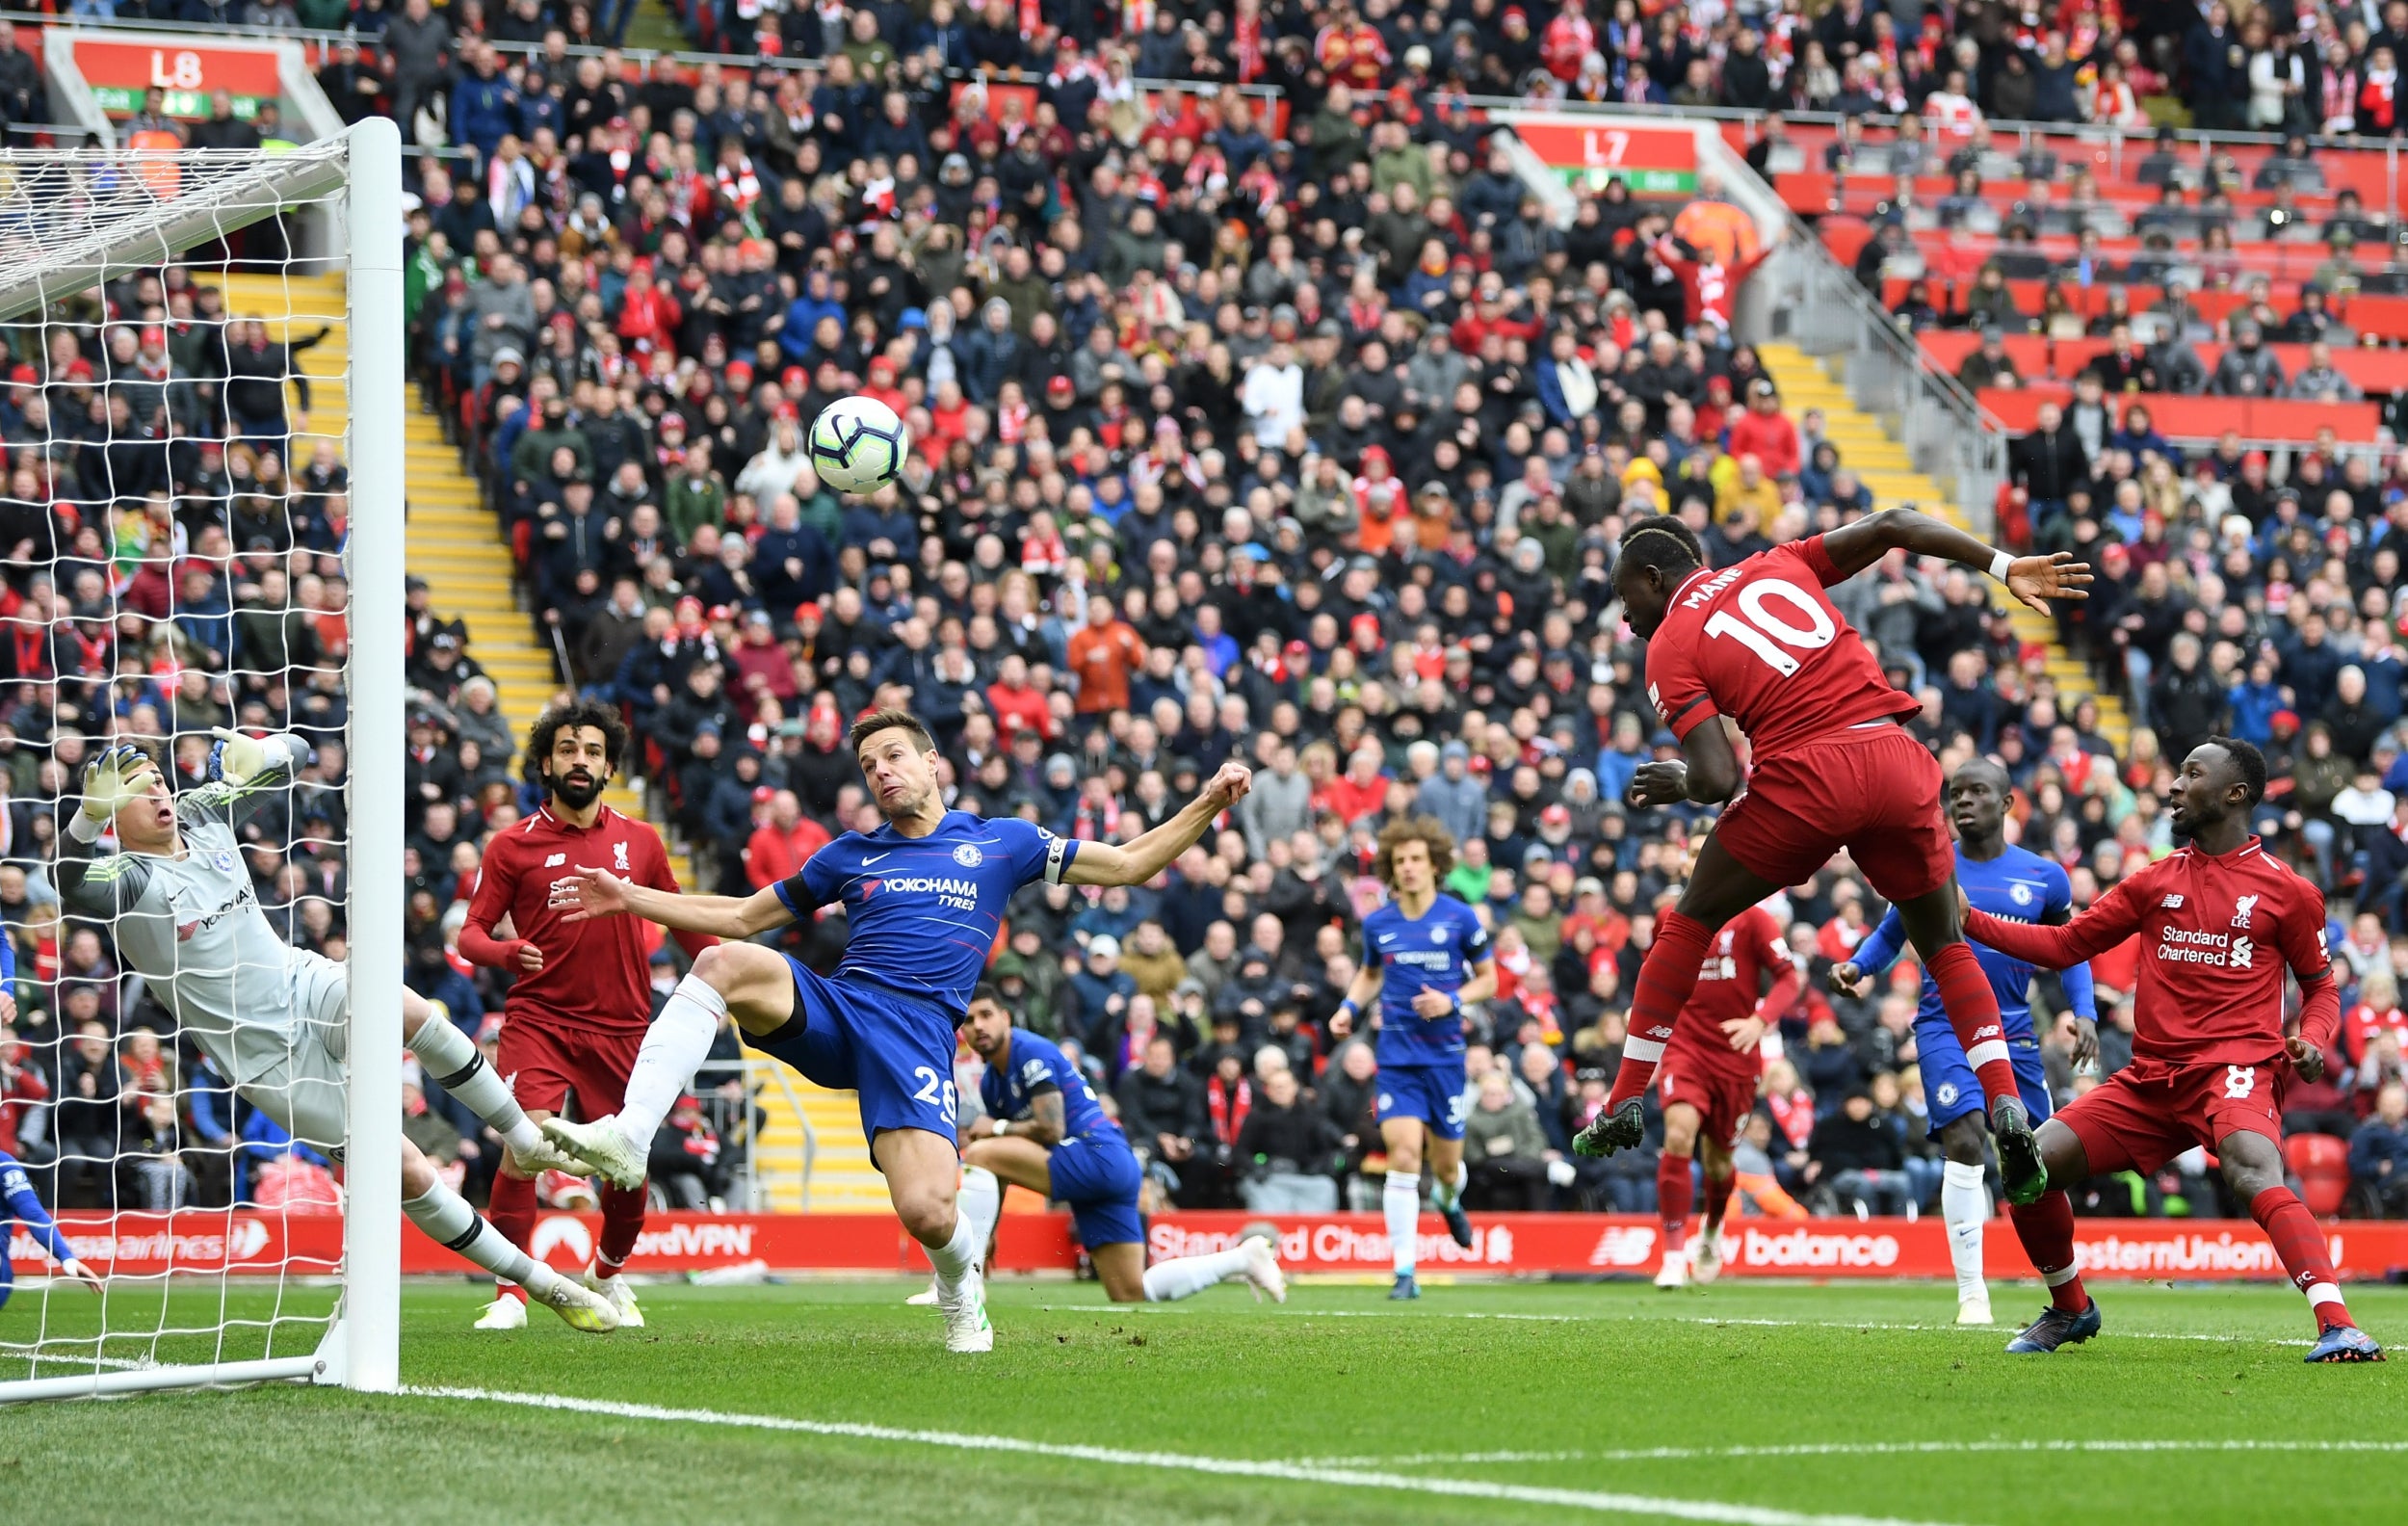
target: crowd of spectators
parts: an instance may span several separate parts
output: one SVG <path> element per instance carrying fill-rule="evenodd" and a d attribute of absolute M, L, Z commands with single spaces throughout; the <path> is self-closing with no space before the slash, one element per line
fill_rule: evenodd
<path fill-rule="evenodd" d="M 1485 1207 L 1652 1208 L 1653 1153 L 1575 1161 L 1565 1143 L 1604 1100 L 1637 964 L 1706 813 L 1624 810 L 1631 771 L 1664 748 L 1608 577 L 1618 529 L 1635 513 L 1683 513 L 1721 565 L 1870 510 L 1871 496 L 1814 410 L 1793 414 L 1730 320 L 1729 283 L 1765 246 L 1709 180 L 1686 202 L 1648 201 L 1616 185 L 1557 230 L 1416 49 L 1485 72 L 1581 14 L 1291 7 L 1154 13 L 1164 43 L 987 6 L 955 47 L 947 7 L 760 12 L 797 67 L 662 66 L 635 78 L 599 55 L 497 53 L 463 2 L 417 74 L 393 36 L 411 0 L 360 66 L 440 121 L 454 151 L 412 162 L 407 315 L 418 382 L 448 416 L 516 559 L 537 631 L 579 688 L 623 705 L 644 745 L 635 766 L 710 890 L 746 891 L 784 876 L 831 833 L 876 821 L 841 737 L 860 709 L 904 702 L 932 726 L 956 803 L 1090 838 L 1142 830 L 1232 756 L 1259 771 L 1244 807 L 1156 884 L 1135 891 L 1031 887 L 992 969 L 1024 1021 L 1080 1055 L 1173 1201 L 1274 1206 L 1349 1202 L 1376 1142 L 1373 1050 L 1325 1037 L 1352 966 L 1374 831 L 1399 812 L 1436 814 L 1460 843 L 1449 887 L 1491 921 L 1504 977 L 1471 1035 L 1473 1202 Z M 2400 769 L 2395 471 L 2303 451 L 2278 484 L 2263 462 L 2119 436 L 2055 452 L 2056 493 L 2018 467 L 2030 537 L 2090 553 L 2102 584 L 2062 633 L 2131 707 L 2120 746 L 1969 575 L 1890 560 L 1834 593 L 1924 709 L 1913 729 L 1949 762 L 1995 755 L 2017 782 L 2016 835 L 2069 864 L 2081 904 L 2171 844 L 2160 793 L 2171 759 L 2217 726 L 2262 742 L 2275 765 L 2267 841 L 2331 886 L 2352 1013 L 2333 1081 L 2292 1100 L 2299 1126 L 2361 1140 L 2363 1209 L 2398 1203 L 2400 1038 L 2390 927 L 2408 898 L 2408 772 Z M 1789 1013 L 1739 1165 L 1753 1204 L 1776 1214 L 1924 1205 L 1937 1181 L 1911 1035 L 1913 968 L 1862 993 L 1823 988 L 1881 909 L 1843 860 L 1776 908 L 1813 979 Z M 444 951 L 479 842 L 527 803 L 489 679 L 414 590 L 409 830 L 412 981 L 473 1025 L 500 992 Z M 238 438 L 197 493 L 176 444 L 153 513 L 102 509 L 226 561 L 223 616 L 239 633 L 330 597 L 298 486 L 255 487 L 275 452 Z M 84 730 L 142 724 L 119 664 L 116 702 L 15 676 L 12 934 L 37 948 L 46 824 Z M 841 501 L 811 475 L 799 431 L 828 400 L 860 391 L 890 402 L 916 440 L 903 479 L 871 500 Z M 198 283 L 172 272 L 86 320 L 80 352 L 26 355 L 20 417 L 162 311 L 174 334 L 214 318 Z M 257 865 L 301 937 L 340 938 L 339 820 Z M 262 686 L 240 658 L 225 680 L 184 673 L 148 724 L 181 734 L 187 688 L 280 725 L 292 695 L 339 708 L 326 685 Z M 2092 1183 L 2085 1212 L 2215 1211 L 2213 1175 L 2177 1165 L 2154 1179 Z M 1140 59 L 1196 58 L 1188 27 L 1281 97 L 1130 86 Z M 2100 968 L 2106 1068 L 2130 1058 L 2130 954 Z M 2055 1086 L 2079 1091 L 2053 991 L 2042 987 Z M 832 961 L 844 926 L 821 917 L 795 934 L 805 959 Z M 43 611 L 54 573 L 11 563 L 12 596 Z M 58 996 L 23 1054 L 85 1027 Z M 126 982 L 61 977 L 40 988 L 123 1001 Z M 96 1039 L 120 1068 L 133 1038 L 113 1005 Z M 261 561 L 243 524 L 294 527 Z M 342 774 L 322 749 L 314 801 Z"/>

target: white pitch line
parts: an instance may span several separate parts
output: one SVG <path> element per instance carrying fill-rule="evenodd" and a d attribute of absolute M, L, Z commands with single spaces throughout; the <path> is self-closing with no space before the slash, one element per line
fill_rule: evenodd
<path fill-rule="evenodd" d="M 1292 1459 L 1298 1466 L 1350 1468 L 1427 1465 L 1575 1461 L 1608 1462 L 1934 1454 L 2117 1454 L 2206 1452 L 2338 1453 L 2408 1453 L 2408 1440 L 2388 1440 L 2210 1438 L 2169 1439 L 2068 1438 L 2064 1439 L 1808 1443 L 1728 1447 L 1665 1447 L 1604 1450 L 1500 1451 Z"/>
<path fill-rule="evenodd" d="M 1497 1312 L 1473 1310 L 1318 1309 L 1292 1305 L 1276 1312 L 1265 1309 L 1264 1317 L 1292 1318 L 1452 1320 L 1553 1323 L 1677 1323 L 1714 1327 L 1843 1329 L 1989 1336 L 2006 1334 L 2010 1328 L 1841 1320 L 1792 1320 L 1707 1315 Z M 2313 1340 L 2208 1333 L 2124 1330 L 2109 1327 L 2100 1338 L 2113 1340 L 2156 1340 L 2309 1348 Z M 1129 1305 L 1043 1305 L 1042 1311 L 1075 1313 L 1111 1308 L 1117 1313 L 1136 1313 L 1159 1317 L 1208 1314 L 1210 1307 L 1183 1303 Z"/>
<path fill-rule="evenodd" d="M 1048 1442 L 1015 1437 L 665 1407 L 558 1395 L 456 1387 L 403 1387 L 406 1396 L 490 1403 L 621 1418 L 811 1434 L 955 1450 L 1051 1457 L 1111 1466 L 1246 1478 L 1578 1509 L 1608 1514 L 1662 1517 L 1742 1526 L 1933 1526 L 1887 1517 L 1806 1513 L 1736 1503 L 1526 1486 L 1479 1480 L 1425 1477 L 1341 1467 Z"/>

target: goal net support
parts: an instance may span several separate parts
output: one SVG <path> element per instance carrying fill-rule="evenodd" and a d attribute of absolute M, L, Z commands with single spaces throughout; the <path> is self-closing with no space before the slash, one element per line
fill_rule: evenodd
<path fill-rule="evenodd" d="M 374 120 L 285 153 L 81 149 L 0 155 L 0 724 L 34 769 L 0 767 L 19 826 L 0 840 L 0 906 L 16 959 L 14 1031 L 0 1031 L 0 1134 L 61 1239 L 16 1214 L 0 1288 L 0 1403 L 291 1379 L 384 1391 L 398 1386 L 404 982 L 405 305 L 400 134 L 391 121 Z M 275 1007 L 284 1025 L 340 1024 L 341 1150 L 299 1144 L 235 1090 L 305 1086 L 301 1066 L 230 1066 L 201 1048 L 187 970 L 213 980 L 234 1020 Z M 221 806 L 170 872 L 67 842 L 86 762 L 118 740 L 145 747 L 188 813 Z M 302 737 L 307 765 L 229 805 L 200 795 L 215 725 Z M 266 913 L 272 953 L 207 969 L 192 951 L 224 947 L 216 919 Z M 348 1001 L 296 1000 L 286 947 L 348 968 Z M 97 1288 L 63 1276 L 50 1251 L 64 1245 L 99 1278 Z M 231 890 L 223 905 L 197 900 L 213 870 Z M 168 1001 L 161 960 L 180 961 Z"/>

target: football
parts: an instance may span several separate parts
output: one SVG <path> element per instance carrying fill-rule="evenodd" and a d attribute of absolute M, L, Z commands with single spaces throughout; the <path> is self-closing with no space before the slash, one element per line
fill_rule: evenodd
<path fill-rule="evenodd" d="M 892 408 L 872 397 L 851 396 L 829 405 L 816 419 L 807 437 L 811 465 L 823 482 L 842 492 L 867 495 L 892 481 L 901 470 L 909 443 L 907 430 Z"/>

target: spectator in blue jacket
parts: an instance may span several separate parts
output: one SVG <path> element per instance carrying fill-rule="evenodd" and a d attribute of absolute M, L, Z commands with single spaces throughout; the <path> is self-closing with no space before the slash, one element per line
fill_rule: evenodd
<path fill-rule="evenodd" d="M 2348 1158 L 2353 1190 L 2365 1195 L 2387 1217 L 2408 1217 L 2408 1086 L 2393 1081 L 2378 1092 L 2375 1112 L 2361 1124 L 2350 1140 Z"/>
<path fill-rule="evenodd" d="M 470 62 L 470 68 L 456 85 L 451 98 L 449 131 L 456 144 L 475 148 L 481 166 L 491 158 L 502 138 L 514 132 L 519 124 L 519 95 L 500 71 L 496 55 L 490 45 L 477 44 Z"/>
<path fill-rule="evenodd" d="M 823 318 L 835 318 L 841 326 L 847 319 L 846 305 L 836 298 L 830 274 L 823 268 L 813 268 L 807 274 L 800 293 L 788 307 L 778 339 L 781 349 L 790 360 L 800 362 L 811 351 L 814 330 Z"/>

